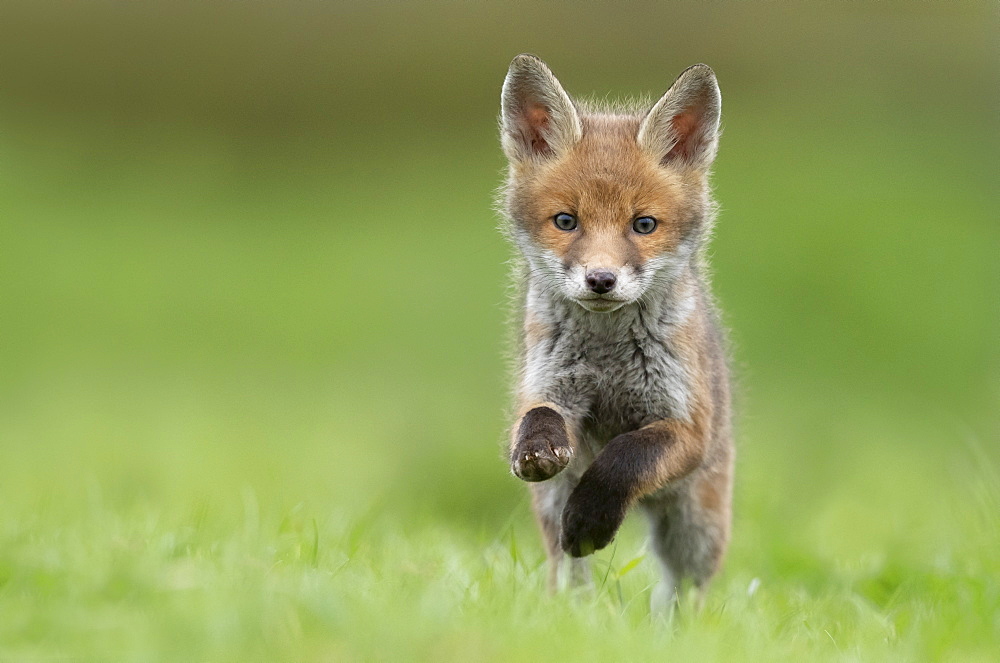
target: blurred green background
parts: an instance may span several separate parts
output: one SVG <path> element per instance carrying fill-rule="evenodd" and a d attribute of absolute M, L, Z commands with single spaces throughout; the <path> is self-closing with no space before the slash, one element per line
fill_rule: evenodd
<path fill-rule="evenodd" d="M 173 649 L 225 658 L 240 652 L 323 652 L 336 658 L 379 656 L 378 613 L 414 619 L 406 599 L 370 599 L 371 620 L 353 629 L 333 617 L 268 640 L 244 594 L 164 608 L 164 559 L 217 559 L 219 542 L 253 540 L 244 557 L 264 566 L 303 557 L 283 549 L 289 532 L 307 542 L 313 565 L 330 570 L 394 532 L 403 547 L 384 564 L 407 569 L 408 549 L 448 539 L 467 554 L 518 537 L 530 587 L 541 586 L 541 546 L 535 541 L 525 493 L 501 459 L 508 391 L 504 352 L 509 254 L 490 206 L 504 168 L 496 131 L 499 89 L 512 56 L 536 52 L 577 97 L 657 96 L 692 62 L 714 66 L 723 92 L 724 133 L 714 183 L 722 209 L 712 251 L 715 286 L 732 336 L 740 409 L 735 537 L 718 596 L 753 579 L 812 597 L 845 586 L 883 609 L 904 578 L 945 568 L 967 579 L 988 574 L 997 499 L 1000 298 L 998 191 L 998 16 L 995 2 L 767 3 L 438 3 L 286 2 L 7 2 L 0 7 L 0 622 L 0 644 L 22 655 Z M 472 639 L 423 623 L 406 655 L 456 657 L 469 642 L 483 656 L 510 654 L 483 631 Z M 972 612 L 981 643 L 998 636 L 999 589 L 981 585 Z M 207 631 L 208 615 L 236 611 L 247 606 L 233 631 Z M 631 523 L 620 544 L 641 551 L 643 528 Z M 245 567 L 238 568 L 215 586 L 244 583 Z M 648 563 L 637 594 L 656 576 Z M 149 552 L 166 535 L 168 553 Z"/>

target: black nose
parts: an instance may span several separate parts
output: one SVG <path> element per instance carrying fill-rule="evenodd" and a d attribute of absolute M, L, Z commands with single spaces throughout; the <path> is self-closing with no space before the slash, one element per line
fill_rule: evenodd
<path fill-rule="evenodd" d="M 611 271 L 594 271 L 587 274 L 586 279 L 588 285 L 592 291 L 598 294 L 604 294 L 610 292 L 614 287 L 616 283 L 616 277 Z"/>

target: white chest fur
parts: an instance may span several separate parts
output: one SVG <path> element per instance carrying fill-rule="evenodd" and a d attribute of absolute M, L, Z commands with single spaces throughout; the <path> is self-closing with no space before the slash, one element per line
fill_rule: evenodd
<path fill-rule="evenodd" d="M 555 403 L 578 424 L 581 433 L 601 444 L 616 435 L 668 417 L 687 418 L 689 411 L 689 374 L 675 335 L 694 309 L 694 294 L 685 288 L 679 296 L 664 297 L 655 302 L 641 301 L 610 313 L 590 312 L 573 302 L 546 296 L 543 289 L 529 288 L 526 304 L 529 318 L 546 331 L 527 345 L 523 360 L 521 385 L 523 394 L 532 400 Z"/>

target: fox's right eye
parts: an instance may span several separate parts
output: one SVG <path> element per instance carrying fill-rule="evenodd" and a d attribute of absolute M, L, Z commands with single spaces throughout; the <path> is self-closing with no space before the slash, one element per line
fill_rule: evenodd
<path fill-rule="evenodd" d="M 553 217 L 555 225 L 560 229 L 566 231 L 574 230 L 577 226 L 577 218 L 571 214 L 562 212 L 557 214 Z"/>

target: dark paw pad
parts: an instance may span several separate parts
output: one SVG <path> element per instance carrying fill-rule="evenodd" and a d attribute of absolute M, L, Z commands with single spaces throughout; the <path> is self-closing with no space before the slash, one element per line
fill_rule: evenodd
<path fill-rule="evenodd" d="M 538 444 L 527 444 L 519 445 L 512 454 L 511 465 L 512 472 L 520 479 L 533 482 L 544 481 L 556 475 L 567 466 L 572 457 L 572 449 L 567 445 L 552 445 L 543 440 Z"/>
<path fill-rule="evenodd" d="M 568 438 L 565 422 L 562 416 L 550 407 L 541 406 L 528 411 L 522 418 L 518 433 L 518 438 L 511 455 L 511 470 L 519 479 L 535 482 L 547 480 L 559 473 L 568 465 L 573 455 L 573 451 Z"/>

